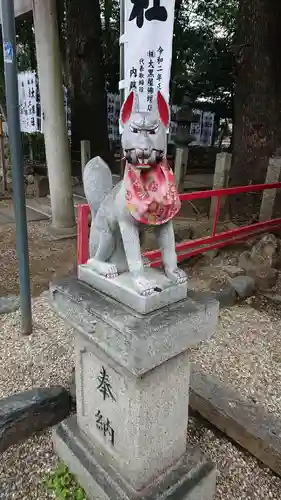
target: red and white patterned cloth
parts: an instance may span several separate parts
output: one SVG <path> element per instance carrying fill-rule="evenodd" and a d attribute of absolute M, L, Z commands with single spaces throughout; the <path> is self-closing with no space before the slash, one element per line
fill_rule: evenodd
<path fill-rule="evenodd" d="M 151 166 L 150 169 L 144 170 L 128 163 L 126 166 L 127 172 L 125 176 L 126 198 L 126 206 L 128 210 L 135 219 L 141 223 L 149 225 L 161 225 L 174 218 L 181 208 L 181 203 L 174 180 L 174 176 L 172 170 L 165 159 L 162 163 Z"/>

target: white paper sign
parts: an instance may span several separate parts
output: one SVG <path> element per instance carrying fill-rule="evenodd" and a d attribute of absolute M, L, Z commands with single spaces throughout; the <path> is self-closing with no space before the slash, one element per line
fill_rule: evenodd
<path fill-rule="evenodd" d="M 124 48 L 124 67 L 125 95 L 127 96 L 131 90 L 135 90 L 139 94 L 140 109 L 145 111 L 150 110 L 153 98 L 159 89 L 169 103 L 169 93 L 170 75 L 172 56 L 172 45 L 174 21 L 174 16 L 175 0 L 125 0 L 125 21 Z"/>
<path fill-rule="evenodd" d="M 191 123 L 190 132 L 191 135 L 194 136 L 194 141 L 190 144 L 205 147 L 210 147 L 212 144 L 214 124 L 215 118 L 215 114 L 211 112 L 203 112 L 199 110 L 194 110 L 193 113 L 199 115 L 200 119 L 199 121 Z"/>
<path fill-rule="evenodd" d="M 20 116 L 20 127 L 22 132 L 29 133 L 34 133 L 38 131 L 37 108 L 37 94 L 36 77 L 36 73 L 31 71 L 18 73 L 19 104 Z"/>
<path fill-rule="evenodd" d="M 210 147 L 212 144 L 213 133 L 214 125 L 215 114 L 211 112 L 204 112 L 203 115 L 202 124 L 201 141 L 201 145 L 205 147 Z"/>
<path fill-rule="evenodd" d="M 190 135 L 194 137 L 194 139 L 191 144 L 194 145 L 200 145 L 201 138 L 202 124 L 202 118 L 203 114 L 201 110 L 193 110 L 193 114 L 198 116 L 197 117 L 199 118 L 198 121 L 192 122 L 190 126 Z"/>
<path fill-rule="evenodd" d="M 120 136 L 119 131 L 119 125 L 120 103 L 120 97 L 118 94 L 108 93 L 107 96 L 107 113 L 108 133 L 109 139 L 113 141 L 119 141 Z"/>

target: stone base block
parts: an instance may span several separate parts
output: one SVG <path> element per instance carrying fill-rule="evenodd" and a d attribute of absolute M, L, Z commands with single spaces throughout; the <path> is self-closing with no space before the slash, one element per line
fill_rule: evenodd
<path fill-rule="evenodd" d="M 55 451 L 76 477 L 88 496 L 89 500 L 171 500 L 214 500 L 216 485 L 216 469 L 212 463 L 204 459 L 199 451 L 190 450 L 171 468 L 145 488 L 139 491 L 136 490 L 113 469 L 106 460 L 102 450 L 97 444 L 94 449 L 77 425 L 76 417 L 71 417 L 53 429 L 53 439 Z"/>
<path fill-rule="evenodd" d="M 0 400 L 0 454 L 11 446 L 16 444 L 21 441 L 29 438 L 33 433 L 38 432 L 55 425 L 65 419 L 71 413 L 71 399 L 67 390 L 58 386 L 49 388 L 38 388 L 12 395 Z"/>
<path fill-rule="evenodd" d="M 123 273 L 113 280 L 100 275 L 91 269 L 88 264 L 78 266 L 78 279 L 90 285 L 97 290 L 128 306 L 140 314 L 147 314 L 163 307 L 180 301 L 186 298 L 187 294 L 187 283 L 181 284 L 172 284 L 170 280 L 160 271 L 153 269 L 145 269 L 145 277 L 150 281 L 155 282 L 162 291 L 153 294 L 149 296 L 142 296 L 135 291 L 133 287 L 132 277 L 129 272 Z"/>

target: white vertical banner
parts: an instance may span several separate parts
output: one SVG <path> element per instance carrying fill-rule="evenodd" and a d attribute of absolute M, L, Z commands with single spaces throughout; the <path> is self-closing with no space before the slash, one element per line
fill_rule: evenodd
<path fill-rule="evenodd" d="M 38 131 L 37 114 L 37 100 L 36 77 L 36 73 L 32 71 L 28 71 L 24 72 L 18 73 L 19 105 L 20 117 L 20 127 L 22 132 L 29 133 L 34 133 Z"/>
<path fill-rule="evenodd" d="M 194 115 L 197 115 L 198 119 L 196 122 L 191 122 L 190 129 L 190 135 L 193 136 L 194 139 L 191 144 L 194 145 L 200 145 L 201 138 L 202 124 L 202 120 L 203 114 L 201 110 L 196 110 L 196 109 L 192 111 Z"/>
<path fill-rule="evenodd" d="M 172 47 L 174 23 L 174 18 L 175 0 L 124 0 L 125 4 L 125 17 L 124 36 L 121 38 L 124 43 L 124 70 L 125 98 L 132 89 L 139 94 L 140 110 L 146 111 L 150 111 L 153 98 L 159 89 L 169 103 L 169 93 L 170 77 L 172 57 Z"/>
<path fill-rule="evenodd" d="M 114 141 L 118 141 L 120 136 L 119 133 L 119 126 L 120 104 L 120 97 L 118 94 L 108 93 L 107 96 L 107 114 L 108 132 L 108 136 L 110 140 Z"/>
<path fill-rule="evenodd" d="M 211 112 L 204 112 L 203 115 L 202 123 L 201 142 L 202 146 L 206 147 L 210 147 L 212 144 L 213 132 L 214 128 L 215 114 Z"/>

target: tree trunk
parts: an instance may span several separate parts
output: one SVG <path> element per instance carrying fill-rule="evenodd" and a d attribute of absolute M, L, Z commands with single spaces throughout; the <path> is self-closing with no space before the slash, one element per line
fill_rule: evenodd
<path fill-rule="evenodd" d="M 237 24 L 237 72 L 234 114 L 233 158 L 230 185 L 245 185 L 259 183 L 264 183 L 268 164 L 269 157 L 277 153 L 281 145 L 281 69 L 280 46 L 281 3 L 274 0 L 240 0 L 240 5 Z M 242 212 L 244 208 L 242 203 L 237 199 L 232 202 L 232 209 Z"/>
<path fill-rule="evenodd" d="M 105 85 L 102 51 L 102 35 L 99 0 L 66 0 L 66 21 L 69 77 L 71 106 L 72 136 L 72 153 L 73 169 L 78 176 L 81 172 L 80 165 L 80 140 L 87 140 L 91 141 L 91 156 L 101 156 L 112 168 L 113 164 L 109 146 L 107 123 L 107 111 Z"/>

